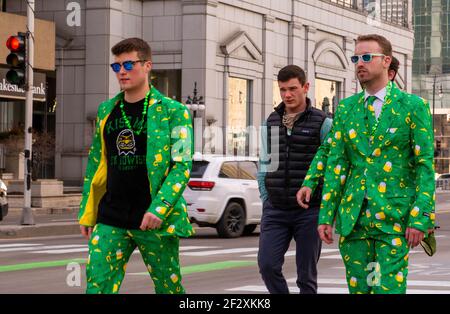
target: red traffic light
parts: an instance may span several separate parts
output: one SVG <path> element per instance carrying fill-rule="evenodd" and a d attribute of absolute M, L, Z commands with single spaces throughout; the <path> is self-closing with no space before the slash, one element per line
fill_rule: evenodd
<path fill-rule="evenodd" d="M 23 50 L 25 43 L 24 38 L 21 36 L 10 36 L 7 41 L 6 44 L 7 47 L 10 51 L 15 52 Z"/>

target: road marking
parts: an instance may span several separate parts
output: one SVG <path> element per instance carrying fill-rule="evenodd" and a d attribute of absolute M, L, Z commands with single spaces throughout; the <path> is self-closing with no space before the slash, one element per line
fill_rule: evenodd
<path fill-rule="evenodd" d="M 288 250 L 284 256 L 286 257 L 293 256 L 297 255 L 295 250 L 289 250 L 289 252 Z M 242 255 L 239 257 L 250 258 L 256 258 L 258 255 L 258 253 L 253 253 L 255 254 L 250 254 Z"/>
<path fill-rule="evenodd" d="M 241 253 L 246 252 L 258 251 L 258 248 L 236 248 L 234 249 L 213 250 L 209 251 L 192 252 L 180 253 L 180 255 L 187 256 L 207 256 L 225 254 Z"/>
<path fill-rule="evenodd" d="M 450 282 L 438 281 L 428 281 L 408 280 L 407 294 L 449 294 L 450 290 L 420 289 L 412 289 L 408 287 L 414 286 L 419 287 L 419 286 L 440 287 L 450 287 Z M 348 294 L 349 292 L 347 287 L 323 287 L 319 285 L 324 284 L 347 285 L 345 279 L 327 278 L 322 279 L 318 279 L 318 285 L 319 283 L 318 292 L 320 294 Z M 225 291 L 240 292 L 262 292 L 266 293 L 268 292 L 267 288 L 263 285 L 249 285 L 228 289 Z M 299 288 L 295 286 L 290 286 L 288 290 L 292 293 L 299 293 Z M 287 280 L 287 282 L 291 283 L 296 281 L 295 277 Z"/>
<path fill-rule="evenodd" d="M 450 287 L 450 281 L 435 281 L 413 280 L 407 280 L 407 283 L 408 287 L 411 286 L 417 286 L 442 287 Z M 318 284 L 328 284 L 347 285 L 346 279 L 344 278 L 319 278 L 318 280 Z M 290 278 L 286 280 L 289 283 L 295 283 L 297 279 L 297 278 L 293 277 L 295 278 Z"/>
<path fill-rule="evenodd" d="M 333 252 L 337 252 L 340 250 L 338 249 L 322 249 L 321 252 L 321 254 L 324 254 Z M 296 256 L 296 250 L 288 250 L 284 256 L 287 257 Z M 253 257 L 257 257 L 258 254 L 256 253 L 257 254 L 252 254 L 242 255 L 239 257 L 246 257 L 250 258 Z"/>
<path fill-rule="evenodd" d="M 51 250 L 33 251 L 29 253 L 38 254 L 62 254 L 73 253 L 88 252 L 90 248 L 86 247 L 81 247 L 83 248 L 64 249 L 55 250 Z"/>
<path fill-rule="evenodd" d="M 226 289 L 226 291 L 237 292 L 249 292 L 264 293 L 268 293 L 268 291 L 266 287 L 262 285 L 250 285 L 246 286 L 238 287 L 236 288 Z M 346 288 L 324 287 L 318 287 L 318 293 L 321 294 L 343 294 L 348 293 L 348 289 Z M 299 288 L 294 286 L 290 287 L 289 288 L 290 293 L 299 293 Z"/>
<path fill-rule="evenodd" d="M 69 248 L 73 248 L 84 247 L 87 245 L 51 245 L 49 246 L 29 247 L 30 246 L 26 247 L 10 248 L 0 249 L 0 252 L 8 252 L 27 251 L 31 251 L 51 249 Z"/>
<path fill-rule="evenodd" d="M 75 253 L 88 252 L 89 250 L 88 245 L 84 244 L 75 244 L 57 245 L 53 245 L 45 246 L 42 244 L 35 244 L 17 243 L 15 244 L 0 245 L 0 252 L 10 252 L 31 251 L 28 253 L 37 254 L 62 254 Z M 217 246 L 180 246 L 180 252 L 185 251 L 197 250 L 202 249 L 209 249 L 220 248 Z M 132 254 L 137 254 L 141 252 L 137 249 Z"/>
<path fill-rule="evenodd" d="M 225 261 L 211 263 L 190 265 L 181 268 L 182 275 L 219 270 L 223 270 L 241 267 L 253 266 L 257 263 L 254 261 L 231 260 Z M 7 272 L 29 270 L 43 268 L 48 268 L 55 267 L 66 266 L 70 263 L 74 263 L 85 264 L 87 261 L 87 259 L 64 259 L 66 260 L 61 260 L 29 263 L 21 264 L 8 265 L 0 266 L 0 272 Z M 133 275 L 148 275 L 147 271 L 142 273 L 127 273 Z"/>
<path fill-rule="evenodd" d="M 0 273 L 3 272 L 19 271 L 26 270 L 44 268 L 54 267 L 65 266 L 69 264 L 70 263 L 77 263 L 82 264 L 86 263 L 87 259 L 69 259 L 65 260 L 49 261 L 43 262 L 39 262 L 20 264 L 10 265 L 0 266 Z"/>
<path fill-rule="evenodd" d="M 196 273 L 206 272 L 219 270 L 223 270 L 242 267 L 251 266 L 255 265 L 257 263 L 254 261 L 248 261 L 230 260 L 228 261 L 214 262 L 212 263 L 200 264 L 181 267 L 181 274 L 186 275 Z M 144 275 L 148 276 L 148 272 L 142 272 L 138 273 L 129 273 L 129 275 L 133 275 L 140 276 Z"/>
<path fill-rule="evenodd" d="M 81 246 L 86 246 L 82 248 L 77 248 L 69 249 L 67 248 L 71 246 L 61 246 L 62 249 L 58 250 L 43 250 L 31 252 L 31 253 L 38 254 L 63 254 L 74 253 L 85 252 L 89 252 L 89 248 L 85 245 L 78 245 Z M 184 247 L 180 247 L 180 251 L 186 251 L 199 249 L 212 248 L 216 248 L 218 247 L 210 246 L 186 246 Z M 133 252 L 133 254 L 140 254 L 140 250 L 136 248 Z"/>
<path fill-rule="evenodd" d="M 320 259 L 342 259 L 342 256 L 339 254 L 332 254 L 334 255 L 320 256 Z"/>
<path fill-rule="evenodd" d="M 14 244 L 6 244 L 0 245 L 0 248 L 5 248 L 22 247 L 39 246 L 44 245 L 42 244 L 32 244 L 20 243 L 16 243 Z"/>
<path fill-rule="evenodd" d="M 208 249 L 219 248 L 221 247 L 213 246 L 181 246 L 179 250 L 180 251 L 196 250 L 199 249 Z"/>

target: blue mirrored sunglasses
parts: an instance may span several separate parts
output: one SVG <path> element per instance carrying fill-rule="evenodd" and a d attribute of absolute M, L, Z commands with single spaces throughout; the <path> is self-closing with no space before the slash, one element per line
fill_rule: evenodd
<path fill-rule="evenodd" d="M 131 71 L 136 63 L 139 62 L 145 62 L 148 60 L 137 60 L 133 61 L 130 60 L 126 61 L 122 62 L 124 63 L 119 63 L 117 62 L 110 65 L 113 71 L 117 73 L 119 72 L 123 64 L 124 69 L 127 71 Z"/>
<path fill-rule="evenodd" d="M 360 59 L 365 63 L 371 62 L 374 56 L 385 56 L 384 54 L 374 53 L 368 53 L 370 54 L 355 55 L 350 58 L 352 62 L 352 63 L 357 64 Z"/>

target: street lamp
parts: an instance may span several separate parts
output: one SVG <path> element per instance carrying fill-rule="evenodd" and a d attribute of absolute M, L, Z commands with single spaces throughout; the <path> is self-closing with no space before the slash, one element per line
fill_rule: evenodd
<path fill-rule="evenodd" d="M 435 129 L 435 102 L 436 86 L 436 82 L 437 74 L 434 74 L 433 79 L 433 87 L 432 106 L 432 110 L 433 114 L 432 121 L 433 134 L 434 136 L 436 132 Z M 438 92 L 439 99 L 440 98 L 444 97 L 443 96 L 442 84 L 441 83 Z M 438 150 L 437 144 L 438 142 L 436 139 L 435 148 L 435 157 L 437 157 L 436 153 L 437 154 L 440 154 L 440 146 Z M 442 130 L 440 136 L 442 137 Z M 442 108 L 442 103 L 441 106 Z"/>
<path fill-rule="evenodd" d="M 205 106 L 203 100 L 203 96 L 201 96 L 197 97 L 197 82 L 194 82 L 194 84 L 193 99 L 189 94 L 186 101 L 186 107 L 191 110 L 193 111 L 194 122 L 195 122 L 196 114 L 197 111 L 204 111 L 206 107 Z"/>
<path fill-rule="evenodd" d="M 433 135 L 435 132 L 434 126 L 435 114 L 435 102 L 436 86 L 436 82 L 437 74 L 434 74 L 433 79 L 433 83 L 432 85 L 433 89 L 432 102 L 432 115 L 433 115 L 432 119 L 432 123 Z"/>
<path fill-rule="evenodd" d="M 203 96 L 197 96 L 198 92 L 197 91 L 197 82 L 194 82 L 193 98 L 192 96 L 192 99 L 190 95 L 188 95 L 186 102 L 186 107 L 192 111 L 193 113 L 193 120 L 194 120 L 193 124 L 194 138 L 194 143 L 196 143 L 196 138 L 197 138 L 196 134 L 197 132 L 195 127 L 196 123 L 197 111 L 204 111 L 206 107 L 205 106 L 203 100 Z M 200 132 L 200 140 L 202 136 Z"/>

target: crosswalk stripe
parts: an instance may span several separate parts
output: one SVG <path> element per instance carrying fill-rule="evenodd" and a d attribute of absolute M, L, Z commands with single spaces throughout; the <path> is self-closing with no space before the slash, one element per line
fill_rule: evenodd
<path fill-rule="evenodd" d="M 450 287 L 450 281 L 436 281 L 428 280 L 430 281 L 422 280 L 407 280 L 407 285 L 409 286 L 413 286 L 417 287 L 418 286 L 425 287 L 429 286 L 430 287 Z M 347 285 L 346 279 L 344 278 L 318 278 L 317 282 L 319 283 L 317 284 L 330 284 Z M 285 280 L 289 283 L 293 283 L 297 282 L 295 277 Z"/>
<path fill-rule="evenodd" d="M 339 249 L 326 249 L 322 248 L 321 250 L 321 254 L 328 253 L 340 252 L 339 251 Z"/>
<path fill-rule="evenodd" d="M 85 247 L 81 247 L 69 249 L 70 245 L 63 245 L 59 247 L 62 249 L 57 249 L 60 248 L 55 246 L 54 245 L 53 250 L 44 250 L 34 251 L 30 253 L 39 254 L 64 254 L 71 253 L 88 252 L 89 248 L 85 245 L 77 245 L 79 246 L 83 246 Z M 186 251 L 199 249 L 210 248 L 218 248 L 214 246 L 183 246 L 185 247 L 180 247 L 180 251 Z M 137 254 L 140 253 L 138 249 L 133 250 L 133 254 Z M 44 248 L 46 247 L 41 247 Z"/>
<path fill-rule="evenodd" d="M 86 247 L 81 247 L 83 248 L 64 249 L 43 250 L 39 251 L 34 251 L 30 253 L 39 254 L 64 254 L 71 253 L 88 252 L 90 248 Z"/>
<path fill-rule="evenodd" d="M 340 250 L 338 249 L 322 249 L 321 252 L 321 254 L 331 253 L 332 252 L 336 252 Z M 287 257 L 296 256 L 296 250 L 288 250 L 284 256 Z M 249 258 L 253 257 L 257 257 L 258 254 L 256 253 L 257 254 L 252 254 L 242 255 L 239 257 L 247 257 Z"/>
<path fill-rule="evenodd" d="M 334 255 L 320 256 L 320 259 L 342 259 L 342 256 L 339 254 L 332 254 Z"/>
<path fill-rule="evenodd" d="M 242 253 L 247 252 L 258 251 L 258 248 L 236 248 L 234 249 L 212 250 L 209 251 L 191 252 L 180 253 L 180 255 L 187 256 L 207 256 L 225 254 Z"/>
<path fill-rule="evenodd" d="M 255 253 L 251 254 L 242 255 L 239 257 L 252 258 L 256 258 L 258 255 L 258 253 Z M 291 251 L 287 251 L 285 255 L 284 255 L 285 257 L 294 256 L 296 255 L 296 251 L 294 250 L 289 250 Z"/>
<path fill-rule="evenodd" d="M 50 249 L 69 248 L 79 247 L 82 246 L 86 246 L 84 245 L 52 245 L 48 246 L 30 247 L 26 247 L 10 248 L 0 249 L 0 252 L 9 252 L 28 251 L 43 250 Z"/>
<path fill-rule="evenodd" d="M 40 246 L 44 244 L 32 244 L 20 243 L 17 243 L 13 244 L 4 244 L 0 245 L 0 248 L 8 248 L 19 247 L 23 247 Z"/>
<path fill-rule="evenodd" d="M 249 285 L 228 289 L 225 291 L 238 292 L 253 292 L 260 293 L 262 292 L 267 293 L 268 291 L 266 287 L 262 285 Z M 318 294 L 349 294 L 348 288 L 344 287 L 322 287 L 318 286 Z M 445 290 L 423 289 L 413 289 L 407 288 L 407 294 L 449 294 L 450 290 Z M 295 286 L 289 286 L 289 291 L 292 293 L 299 293 L 299 288 Z"/>
<path fill-rule="evenodd" d="M 238 287 L 236 288 L 226 289 L 226 291 L 237 292 L 251 292 L 262 293 L 260 292 L 268 293 L 268 291 L 266 287 L 262 285 L 249 285 L 247 286 Z M 347 288 L 325 287 L 318 287 L 318 293 L 321 294 L 343 294 L 348 293 L 348 289 Z M 290 293 L 299 293 L 299 288 L 295 286 L 290 286 L 289 289 Z"/>
<path fill-rule="evenodd" d="M 181 252 L 193 250 L 202 249 L 208 249 L 219 248 L 216 246 L 183 246 L 178 250 Z M 132 254 L 140 254 L 140 253 L 139 249 L 136 248 L 133 252 Z M 180 255 L 184 255 L 184 253 L 180 253 Z"/>
<path fill-rule="evenodd" d="M 221 247 L 213 246 L 181 246 L 179 250 L 181 251 L 185 251 L 201 249 L 210 249 L 219 248 Z"/>

